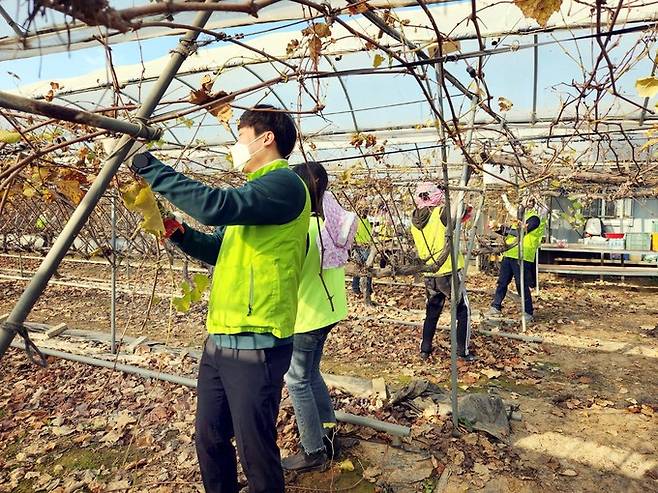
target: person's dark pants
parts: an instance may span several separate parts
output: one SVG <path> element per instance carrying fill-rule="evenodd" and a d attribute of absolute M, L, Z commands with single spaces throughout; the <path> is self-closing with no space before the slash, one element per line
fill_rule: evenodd
<path fill-rule="evenodd" d="M 501 311 L 503 301 L 507 293 L 508 286 L 513 278 L 515 281 L 517 293 L 521 295 L 521 287 L 520 268 L 518 260 L 507 257 L 503 257 L 500 268 L 495 295 L 491 306 Z M 531 289 L 536 284 L 535 275 L 535 264 L 532 262 L 523 261 L 524 269 L 524 282 L 525 314 L 533 315 L 534 311 L 532 302 Z"/>
<path fill-rule="evenodd" d="M 360 265 L 365 265 L 370 253 L 370 249 L 366 247 L 358 247 L 358 246 L 354 248 L 354 252 L 356 256 L 357 263 Z M 353 276 L 352 281 L 352 289 L 353 293 L 357 294 L 361 294 L 361 290 L 360 283 L 361 277 L 357 276 Z M 366 299 L 370 297 L 373 291 L 372 286 L 372 277 L 368 276 L 366 279 L 365 289 L 365 293 Z"/>
<path fill-rule="evenodd" d="M 426 314 L 423 329 L 423 333 L 421 347 L 421 352 L 431 353 L 432 349 L 432 343 L 440 316 L 446 300 L 451 298 L 451 274 L 437 277 L 425 277 L 425 284 L 427 297 Z M 467 294 L 463 283 L 460 283 L 461 286 L 457 308 L 457 337 L 458 353 L 463 356 L 469 354 L 470 331 L 470 307 Z"/>
<path fill-rule="evenodd" d="M 352 279 L 352 291 L 356 294 L 361 294 L 361 290 L 360 285 L 361 277 L 355 275 Z M 365 290 L 365 295 L 366 297 L 372 294 L 373 289 L 372 288 L 372 277 L 366 277 Z"/>
<path fill-rule="evenodd" d="M 293 348 L 292 344 L 262 350 L 240 350 L 217 347 L 209 336 L 201 360 L 198 378 L 195 444 L 204 487 L 207 493 L 238 493 L 236 452 L 230 440 L 235 437 L 241 463 L 249 484 L 249 493 L 284 493 L 284 480 L 277 440 L 276 422 L 278 414 L 284 375 L 289 368 Z"/>

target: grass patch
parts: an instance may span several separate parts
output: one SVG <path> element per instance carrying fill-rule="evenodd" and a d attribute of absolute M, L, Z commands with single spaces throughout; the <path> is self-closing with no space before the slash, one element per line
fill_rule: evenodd
<path fill-rule="evenodd" d="M 97 469 L 103 466 L 110 468 L 115 464 L 122 460 L 125 455 L 125 451 L 117 449 L 112 449 L 100 448 L 96 449 L 88 448 L 77 448 L 67 450 L 56 460 L 53 462 L 52 466 L 57 465 L 61 465 L 66 470 L 74 470 Z"/>
<path fill-rule="evenodd" d="M 400 374 L 395 377 L 395 380 L 403 387 L 409 385 L 413 380 L 412 376 Z"/>
<path fill-rule="evenodd" d="M 30 479 L 28 480 L 24 480 L 20 481 L 18 485 L 12 491 L 11 489 L 12 493 L 33 493 L 34 489 L 33 485 L 35 481 L 34 479 Z"/>
<path fill-rule="evenodd" d="M 18 441 L 13 442 L 6 446 L 4 450 L 4 454 L 6 459 L 13 459 L 23 446 L 21 442 L 21 440 L 16 440 Z"/>
<path fill-rule="evenodd" d="M 553 373 L 557 373 L 561 371 L 558 363 L 546 361 L 537 361 L 531 364 L 536 369 L 542 371 Z"/>
<path fill-rule="evenodd" d="M 363 478 L 363 467 L 367 467 L 367 463 L 363 465 L 352 456 L 351 460 L 355 467 L 354 471 L 340 471 L 337 466 L 323 472 L 313 472 L 299 475 L 293 486 L 305 488 L 309 488 L 315 491 L 339 491 L 347 493 L 374 493 L 376 490 L 375 484 L 371 483 Z M 346 459 L 341 457 L 338 462 Z"/>
<path fill-rule="evenodd" d="M 488 381 L 488 386 L 498 388 L 507 391 L 530 397 L 541 395 L 541 390 L 535 385 L 518 383 L 514 380 L 502 377 L 494 379 Z"/>
<path fill-rule="evenodd" d="M 336 375 L 357 377 L 367 379 L 373 379 L 384 375 L 381 369 L 376 368 L 369 366 L 368 367 L 355 365 L 354 362 L 343 362 L 332 359 L 325 356 L 322 360 L 321 369 L 323 372 Z"/>

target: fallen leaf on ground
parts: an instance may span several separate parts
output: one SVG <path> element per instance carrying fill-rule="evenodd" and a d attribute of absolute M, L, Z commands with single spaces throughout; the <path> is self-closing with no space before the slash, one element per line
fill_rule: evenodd
<path fill-rule="evenodd" d="M 487 377 L 487 378 L 492 379 L 500 377 L 502 374 L 502 372 L 497 370 L 491 369 L 484 369 L 479 371 L 481 373 Z"/>
<path fill-rule="evenodd" d="M 378 476 L 382 474 L 382 470 L 375 466 L 370 466 L 363 471 L 363 478 L 370 482 L 374 482 Z"/>

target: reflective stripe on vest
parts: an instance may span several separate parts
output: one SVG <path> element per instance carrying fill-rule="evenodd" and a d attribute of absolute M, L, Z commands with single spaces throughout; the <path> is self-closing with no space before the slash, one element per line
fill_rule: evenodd
<path fill-rule="evenodd" d="M 545 227 L 545 221 L 540 219 L 540 225 L 534 230 L 524 235 L 524 239 L 522 248 L 524 261 L 534 262 L 536 257 L 536 253 L 543 239 Z M 518 244 L 504 252 L 503 256 L 515 259 L 519 259 L 519 250 Z M 539 217 L 536 211 L 529 211 L 525 213 L 524 225 L 532 217 Z M 509 235 L 505 238 L 506 244 L 510 244 L 516 241 L 516 237 Z"/>
<path fill-rule="evenodd" d="M 310 214 L 310 197 L 305 185 L 306 197 L 304 209 L 297 218 L 283 225 L 227 226 L 214 272 L 207 319 L 208 333 L 228 334 L 251 333 L 270 333 L 278 338 L 286 338 L 293 334 L 297 309 L 297 295 L 306 249 L 306 243 Z M 286 160 L 277 160 L 249 175 L 250 182 L 276 169 L 287 168 Z"/>
<path fill-rule="evenodd" d="M 436 207 L 432 212 L 429 220 L 425 227 L 421 230 L 412 225 L 411 230 L 412 235 L 418 254 L 421 259 L 426 259 L 426 263 L 429 265 L 435 264 L 433 258 L 437 258 L 443 250 L 445 243 L 445 238 L 446 228 L 441 221 L 441 214 L 444 207 Z M 449 255 L 447 259 L 440 267 L 437 272 L 425 273 L 426 276 L 439 276 L 446 275 L 452 272 L 451 258 Z M 462 269 L 464 265 L 464 260 L 463 255 L 459 253 L 457 261 L 458 269 Z"/>

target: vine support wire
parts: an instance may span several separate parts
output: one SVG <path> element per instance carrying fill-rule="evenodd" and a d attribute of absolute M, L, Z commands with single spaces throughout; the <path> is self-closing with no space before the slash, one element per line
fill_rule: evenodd
<path fill-rule="evenodd" d="M 526 223 L 525 218 L 525 207 L 519 202 L 517 217 L 519 222 L 517 230 L 518 244 L 519 269 L 520 287 L 521 320 L 522 332 L 526 332 L 527 328 L 527 324 L 525 306 L 526 302 L 525 289 L 525 284 L 527 281 L 525 278 L 525 269 L 524 250 L 523 246 L 525 235 L 525 227 Z M 517 186 L 517 192 L 518 190 L 518 184 Z"/>
<path fill-rule="evenodd" d="M 117 352 L 116 335 L 116 296 L 117 266 L 116 243 L 116 193 L 112 193 L 111 198 L 111 282 L 111 312 L 110 316 L 111 334 L 111 352 L 116 355 Z"/>
<path fill-rule="evenodd" d="M 537 101 L 538 79 L 538 66 L 539 62 L 538 41 L 538 35 L 534 33 L 533 41 L 534 39 L 533 56 L 533 92 L 532 101 L 531 124 L 534 125 L 537 121 Z"/>
<path fill-rule="evenodd" d="M 107 188 L 116 173 L 128 155 L 134 141 L 134 139 L 125 134 L 118 142 L 85 196 L 78 206 L 13 308 L 9 316 L 0 329 L 0 359 L 5 354 L 17 332 L 15 327 L 22 327 L 32 309 L 45 289 L 49 281 L 76 237 L 79 233 Z M 195 41 L 199 35 L 198 29 L 192 29 L 186 33 L 172 53 L 168 63 L 163 69 L 157 81 L 136 114 L 137 120 L 143 122 L 148 120 L 184 61 L 195 48 Z M 204 26 L 212 14 L 211 10 L 197 13 L 192 24 L 193 28 L 200 28 Z M 207 3 L 214 3 L 218 0 L 207 0 Z"/>
<path fill-rule="evenodd" d="M 473 217 L 473 222 L 468 234 L 468 241 L 466 251 L 466 256 L 463 269 L 463 281 L 465 284 L 467 276 L 469 265 L 472 258 L 472 251 L 474 244 L 476 235 L 475 231 L 478 225 L 482 209 L 485 202 L 485 197 L 486 187 L 483 179 L 482 189 L 480 190 L 467 187 L 459 187 L 462 191 L 471 190 L 479 191 L 479 203 L 475 209 L 475 213 Z M 471 123 L 468 135 L 467 134 L 466 144 L 470 150 L 473 136 L 475 116 L 478 104 L 478 97 L 471 97 Z"/>

